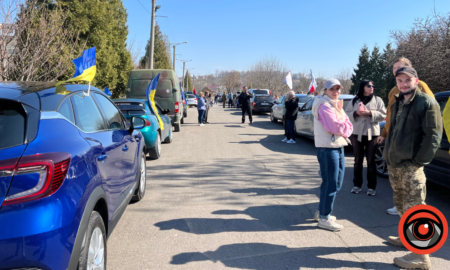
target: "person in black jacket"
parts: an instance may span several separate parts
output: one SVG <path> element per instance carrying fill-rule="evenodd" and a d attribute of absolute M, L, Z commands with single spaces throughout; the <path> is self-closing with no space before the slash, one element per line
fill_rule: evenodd
<path fill-rule="evenodd" d="M 208 116 L 211 105 L 211 95 L 207 90 L 205 93 L 205 98 L 204 96 L 206 108 L 205 113 L 203 117 L 203 124 L 209 124 L 208 120 Z"/>
<path fill-rule="evenodd" d="M 248 93 L 248 89 L 245 85 L 243 88 L 243 92 L 239 95 L 238 99 L 240 99 L 238 101 L 241 106 L 242 112 L 242 123 L 245 123 L 245 113 L 247 112 L 249 116 L 249 120 L 251 125 L 252 123 L 252 108 L 251 99 L 253 96 L 253 94 L 249 92 Z"/>
<path fill-rule="evenodd" d="M 295 138 L 296 140 L 295 120 L 297 119 L 299 98 L 295 96 L 295 95 L 294 91 L 291 91 L 287 94 L 285 104 L 286 112 L 285 116 L 286 124 L 286 136 L 287 142 L 285 143 L 296 143 Z"/>

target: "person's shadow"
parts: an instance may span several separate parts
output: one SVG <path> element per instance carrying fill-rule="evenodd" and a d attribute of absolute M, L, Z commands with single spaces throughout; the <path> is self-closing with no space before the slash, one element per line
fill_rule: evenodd
<path fill-rule="evenodd" d="M 298 269 L 303 267 L 308 268 L 325 268 L 329 269 L 346 268 L 371 269 L 399 269 L 395 265 L 391 264 L 375 262 L 366 262 L 353 253 L 362 253 L 389 252 L 390 248 L 386 246 L 370 246 L 354 247 L 350 250 L 345 247 L 318 247 L 290 248 L 286 246 L 263 243 L 246 243 L 244 244 L 233 244 L 220 246 L 217 250 L 204 252 L 190 252 L 178 254 L 172 257 L 171 264 L 178 265 L 186 264 L 190 262 L 206 261 L 219 262 L 230 268 L 249 269 L 259 270 Z M 329 258 L 334 254 L 340 254 L 333 258 Z"/>

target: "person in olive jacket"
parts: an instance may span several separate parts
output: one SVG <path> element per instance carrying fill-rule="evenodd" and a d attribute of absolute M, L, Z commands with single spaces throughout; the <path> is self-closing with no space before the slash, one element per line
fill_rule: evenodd
<path fill-rule="evenodd" d="M 242 123 L 245 123 L 245 114 L 247 111 L 249 118 L 250 124 L 252 124 L 252 108 L 251 99 L 253 96 L 253 94 L 249 92 L 247 87 L 245 86 L 244 85 L 242 93 L 239 95 L 238 100 L 242 110 Z"/>
<path fill-rule="evenodd" d="M 396 70 L 396 80 L 400 93 L 395 96 L 396 101 L 390 107 L 391 114 L 389 132 L 385 142 L 384 157 L 388 166 L 389 179 L 394 192 L 394 203 L 400 216 L 412 207 L 425 204 L 426 192 L 426 178 L 424 172 L 424 166 L 430 163 L 434 157 L 442 138 L 443 124 L 439 105 L 435 99 L 422 92 L 418 87 L 419 81 L 417 73 L 414 68 L 407 66 Z M 394 258 L 394 263 L 401 268 L 414 268 L 429 269 L 431 265 L 429 255 L 411 253 L 401 257 Z M 388 241 L 391 245 L 403 246 L 399 237 L 389 236 Z"/>
<path fill-rule="evenodd" d="M 286 111 L 285 115 L 286 125 L 286 143 L 296 143 L 296 139 L 295 120 L 297 119 L 298 109 L 299 109 L 298 105 L 299 101 L 298 97 L 296 97 L 294 91 L 291 91 L 287 94 L 285 104 Z"/>

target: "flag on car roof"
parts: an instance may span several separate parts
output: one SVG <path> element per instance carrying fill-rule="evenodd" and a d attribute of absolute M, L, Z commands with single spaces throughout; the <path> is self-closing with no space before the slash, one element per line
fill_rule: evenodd
<path fill-rule="evenodd" d="M 197 93 L 196 94 L 196 90 L 197 89 L 193 88 L 193 94 L 196 95 Z"/>
<path fill-rule="evenodd" d="M 105 94 L 107 94 L 108 96 L 112 96 L 112 94 L 110 90 L 109 90 L 106 86 L 104 90 Z"/>
<path fill-rule="evenodd" d="M 76 81 L 86 81 L 91 82 L 94 78 L 96 74 L 96 47 L 84 50 L 81 57 L 72 60 L 75 66 L 76 70 L 74 75 L 71 79 L 57 83 L 59 84 L 67 82 Z"/>
<path fill-rule="evenodd" d="M 311 76 L 311 82 L 309 88 L 309 92 L 307 93 L 311 94 L 316 91 L 317 87 L 316 81 L 314 76 L 313 75 L 312 70 L 310 70 L 311 74 L 310 72 Z"/>
<path fill-rule="evenodd" d="M 292 78 L 290 70 L 289 72 L 285 78 L 284 83 L 288 85 L 289 89 L 293 90 L 292 89 Z"/>
<path fill-rule="evenodd" d="M 158 73 L 153 79 L 148 86 L 146 90 L 146 94 L 150 107 L 154 114 L 157 118 L 159 126 L 162 129 L 160 130 L 164 130 L 164 125 L 158 113 L 158 112 L 154 99 L 156 93 L 156 89 L 158 84 L 160 75 L 162 73 Z"/>

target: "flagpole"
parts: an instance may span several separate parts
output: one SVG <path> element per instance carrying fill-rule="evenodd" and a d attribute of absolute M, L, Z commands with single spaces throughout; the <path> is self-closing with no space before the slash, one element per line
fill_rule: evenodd
<path fill-rule="evenodd" d="M 87 95 L 88 97 L 90 93 L 91 82 L 89 82 L 88 86 L 88 90 Z"/>

